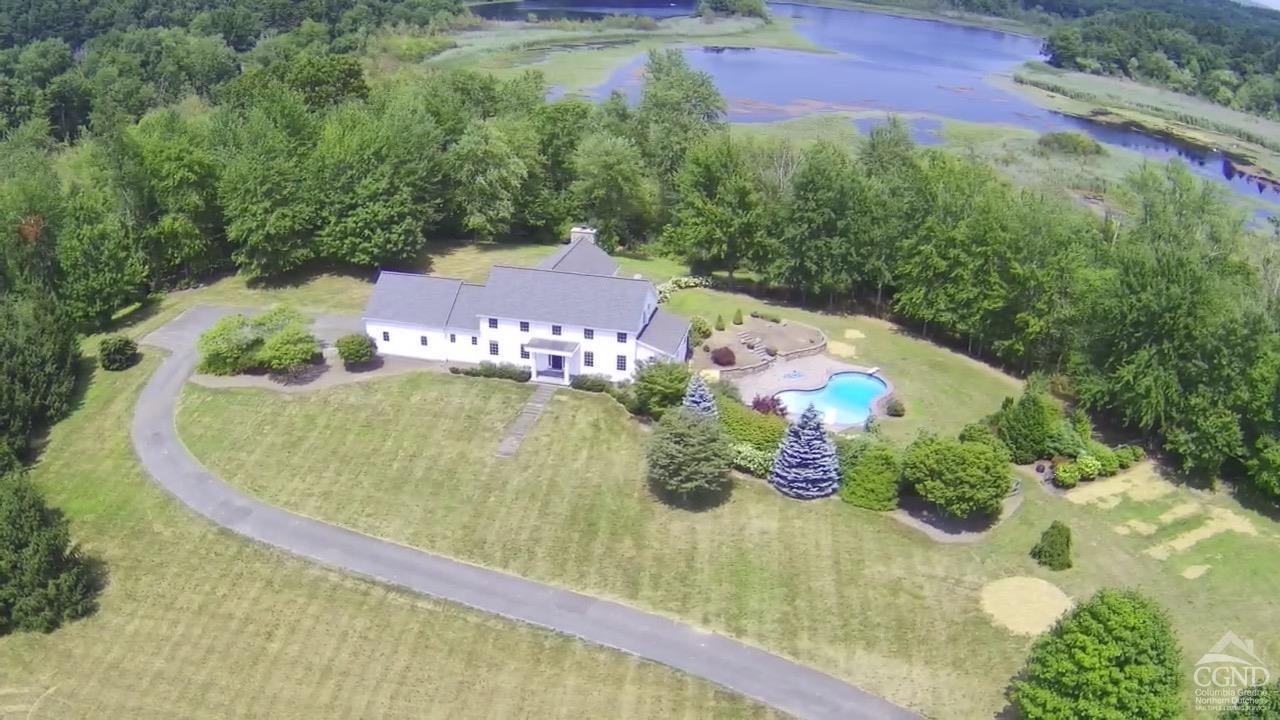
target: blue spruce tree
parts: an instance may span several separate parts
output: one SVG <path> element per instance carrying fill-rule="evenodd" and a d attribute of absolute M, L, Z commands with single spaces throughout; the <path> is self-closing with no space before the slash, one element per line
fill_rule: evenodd
<path fill-rule="evenodd" d="M 686 408 L 698 415 L 710 418 L 718 418 L 718 408 L 712 394 L 699 373 L 694 372 L 689 379 L 682 404 Z"/>
<path fill-rule="evenodd" d="M 798 421 L 790 426 L 776 456 L 770 481 L 777 490 L 790 497 L 800 499 L 816 499 L 834 494 L 838 488 L 840 476 L 835 446 L 826 433 L 817 409 L 811 403 Z"/>

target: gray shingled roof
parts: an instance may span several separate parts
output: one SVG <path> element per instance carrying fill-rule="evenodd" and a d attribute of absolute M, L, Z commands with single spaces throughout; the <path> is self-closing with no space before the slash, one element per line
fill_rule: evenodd
<path fill-rule="evenodd" d="M 493 316 L 632 332 L 641 330 L 642 310 L 652 286 L 648 281 L 616 277 L 503 266 L 494 266 L 485 287 L 482 314 Z"/>
<path fill-rule="evenodd" d="M 670 355 L 675 355 L 682 341 L 687 337 L 690 325 L 688 321 L 682 318 L 658 309 L 638 337 L 638 341 Z"/>
<path fill-rule="evenodd" d="M 619 268 L 615 260 L 593 242 L 580 239 L 566 245 L 538 265 L 539 269 L 599 275 L 615 275 Z"/>
<path fill-rule="evenodd" d="M 380 320 L 444 328 L 463 282 L 455 279 L 416 274 L 382 271 L 379 276 L 364 314 L 365 319 Z M 474 322 L 466 327 L 475 327 Z"/>
<path fill-rule="evenodd" d="M 485 291 L 485 286 L 466 283 L 462 283 L 458 291 L 456 299 L 448 316 L 447 327 L 466 330 L 474 333 L 478 326 L 477 317 L 483 312 L 482 308 Z"/>

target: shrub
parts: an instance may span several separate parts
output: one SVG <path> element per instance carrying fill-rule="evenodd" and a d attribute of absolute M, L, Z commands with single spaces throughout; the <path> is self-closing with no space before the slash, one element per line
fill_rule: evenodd
<path fill-rule="evenodd" d="M 1116 474 L 1120 468 L 1119 459 L 1115 452 L 1103 443 L 1090 439 L 1086 444 L 1086 451 L 1089 457 L 1096 459 L 1099 464 L 1098 477 L 1108 477 Z"/>
<path fill-rule="evenodd" d="M 95 609 L 95 584 L 88 566 L 71 543 L 68 524 L 60 512 L 47 506 L 37 489 L 21 474 L 13 473 L 0 478 L 0 570 L 0 637 L 16 630 L 49 632 L 66 622 L 88 615 Z"/>
<path fill-rule="evenodd" d="M 298 311 L 292 307 L 281 305 L 272 308 L 254 317 L 250 322 L 252 327 L 260 338 L 265 338 L 288 327 L 306 325 L 307 319 Z"/>
<path fill-rule="evenodd" d="M 464 367 L 450 366 L 450 373 L 467 376 L 493 378 L 512 380 L 518 382 L 527 382 L 531 379 L 532 373 L 528 367 L 509 363 L 501 363 L 483 362 L 476 366 Z"/>
<path fill-rule="evenodd" d="M 1009 693 L 1015 707 L 1026 718 L 1124 718 L 1128 720 L 1163 720 L 1183 716 L 1181 652 L 1165 612 L 1155 602 L 1132 590 L 1103 589 L 1071 611 L 1033 645 L 1025 669 Z"/>
<path fill-rule="evenodd" d="M 843 471 L 843 483 L 838 493 L 844 501 L 856 506 L 877 511 L 888 511 L 897 507 L 899 496 L 901 476 L 901 466 L 899 454 L 894 447 L 883 443 L 874 443 L 863 449 L 852 463 L 844 463 L 845 454 L 840 455 Z"/>
<path fill-rule="evenodd" d="M 659 420 L 665 411 L 682 403 L 691 375 L 690 369 L 683 363 L 659 361 L 640 363 L 634 381 L 637 413 Z"/>
<path fill-rule="evenodd" d="M 766 311 L 754 311 L 750 313 L 752 317 L 774 323 L 782 323 L 782 317 L 778 314 Z"/>
<path fill-rule="evenodd" d="M 573 376 L 570 382 L 570 386 L 575 389 L 591 392 L 602 393 L 607 391 L 611 386 L 610 380 L 606 376 L 595 374 Z"/>
<path fill-rule="evenodd" d="M 339 338 L 336 343 L 336 348 L 339 356 L 346 367 L 357 367 L 371 362 L 376 357 L 376 344 L 372 338 L 362 333 L 352 333 Z"/>
<path fill-rule="evenodd" d="M 648 478 L 651 485 L 661 495 L 674 495 L 685 501 L 692 496 L 714 494 L 724 490 L 729 482 L 730 452 L 719 424 L 715 421 L 678 408 L 664 414 L 657 424 L 650 443 L 647 455 Z"/>
<path fill-rule="evenodd" d="M 771 345 L 766 345 L 765 352 L 771 357 L 775 357 L 778 353 L 778 347 Z"/>
<path fill-rule="evenodd" d="M 659 302 L 664 303 L 668 301 L 671 295 L 677 290 L 695 288 L 710 288 L 716 285 L 714 278 L 707 276 L 676 276 L 656 287 Z"/>
<path fill-rule="evenodd" d="M 136 342 L 123 335 L 115 334 L 104 337 L 99 343 L 99 361 L 103 369 L 110 371 L 118 371 L 126 369 L 136 362 L 138 355 L 138 348 Z"/>
<path fill-rule="evenodd" d="M 1090 455 L 1085 454 L 1078 457 L 1074 463 L 1079 470 L 1079 480 L 1091 480 L 1097 478 L 1101 471 L 1102 466 L 1100 461 L 1096 458 Z"/>
<path fill-rule="evenodd" d="M 1020 464 L 1051 456 L 1050 437 L 1056 424 L 1062 422 L 1057 408 L 1045 393 L 1029 388 L 1017 401 L 1007 397 L 993 419 L 996 433 L 1010 449 L 1013 461 Z"/>
<path fill-rule="evenodd" d="M 1061 131 L 1043 134 L 1038 140 L 1038 145 L 1041 150 L 1047 153 L 1057 153 L 1085 157 L 1105 154 L 1105 149 L 1098 141 L 1080 132 L 1068 131 Z"/>
<path fill-rule="evenodd" d="M 754 411 L 737 401 L 718 394 L 717 399 L 720 421 L 726 433 L 733 442 L 748 444 L 759 450 L 775 454 L 787 430 L 788 424 L 785 419 L 776 415 L 765 415 Z"/>
<path fill-rule="evenodd" d="M 709 322 L 703 316 L 693 316 L 690 321 L 690 336 L 692 344 L 696 345 L 704 341 L 712 335 L 712 328 Z"/>
<path fill-rule="evenodd" d="M 1064 418 L 1058 418 L 1053 423 L 1048 438 L 1046 447 L 1043 453 L 1044 457 L 1064 456 L 1074 458 L 1078 457 L 1085 452 L 1086 442 L 1079 433 L 1075 424 Z"/>
<path fill-rule="evenodd" d="M 778 491 L 789 497 L 799 499 L 815 499 L 830 496 L 837 491 L 840 480 L 840 471 L 834 444 L 826 432 L 820 416 L 815 406 L 809 405 L 798 421 L 790 426 L 775 459 L 770 481 Z"/>
<path fill-rule="evenodd" d="M 903 481 L 913 487 L 919 495 L 949 516 L 963 518 L 975 515 L 994 515 L 1000 511 L 1002 502 L 1011 488 L 1011 474 L 1006 458 L 995 448 L 982 443 L 924 437 L 913 442 L 906 450 L 903 461 Z"/>
<path fill-rule="evenodd" d="M 1010 460 L 1010 453 L 1007 446 L 986 423 L 971 423 L 963 427 L 957 438 L 962 442 L 973 442 L 985 444 L 1000 452 L 1007 462 Z"/>
<path fill-rule="evenodd" d="M 1070 528 L 1055 519 L 1043 533 L 1039 541 L 1030 551 L 1030 556 L 1043 566 L 1056 571 L 1072 568 L 1071 551 L 1072 540 Z"/>
<path fill-rule="evenodd" d="M 893 417 L 904 417 L 906 410 L 905 405 L 896 395 L 892 395 L 886 402 L 885 411 L 888 416 Z"/>
<path fill-rule="evenodd" d="M 682 406 L 695 414 L 709 418 L 718 418 L 718 409 L 714 397 L 700 374 L 694 372 L 689 378 L 682 401 Z"/>
<path fill-rule="evenodd" d="M 710 383 L 710 387 L 713 393 L 717 398 L 727 397 L 741 404 L 742 400 L 740 392 L 737 386 L 730 381 L 722 379 L 717 379 Z"/>
<path fill-rule="evenodd" d="M 639 410 L 634 387 L 631 383 L 619 385 L 609 385 L 604 392 L 621 404 L 626 411 L 634 415 L 639 414 Z"/>
<path fill-rule="evenodd" d="M 1119 447 L 1116 449 L 1116 453 L 1119 466 L 1122 469 L 1126 469 L 1141 461 L 1145 454 L 1143 449 L 1139 446 L 1133 445 Z"/>
<path fill-rule="evenodd" d="M 765 479 L 769 477 L 772 470 L 774 459 L 776 453 L 758 449 L 747 443 L 732 443 L 731 448 L 731 464 L 736 469 L 758 478 Z"/>
<path fill-rule="evenodd" d="M 278 330 L 265 339 L 256 357 L 256 364 L 273 372 L 282 373 L 295 372 L 314 362 L 321 352 L 319 341 L 300 325 L 291 325 Z"/>
<path fill-rule="evenodd" d="M 716 331 L 724 331 L 726 326 L 725 325 L 725 321 L 721 315 L 717 315 L 714 325 Z"/>
<path fill-rule="evenodd" d="M 721 366 L 733 366 L 736 362 L 736 357 L 732 349 L 726 346 L 722 346 L 714 349 L 711 353 L 711 359 L 714 364 Z"/>
<path fill-rule="evenodd" d="M 709 344 L 704 343 L 702 346 L 702 350 L 705 352 L 710 352 L 711 348 Z"/>
<path fill-rule="evenodd" d="M 742 325 L 744 322 L 743 314 L 740 308 L 736 309 L 732 318 L 732 323 L 735 325 Z"/>
<path fill-rule="evenodd" d="M 197 347 L 202 356 L 199 365 L 200 372 L 215 375 L 235 375 L 253 367 L 257 359 L 257 351 L 261 343 L 261 337 L 247 318 L 239 314 L 222 317 L 198 339 Z"/>
<path fill-rule="evenodd" d="M 769 415 L 775 415 L 786 418 L 787 410 L 784 403 L 775 396 L 770 395 L 768 396 L 756 394 L 751 403 L 751 409 L 758 413 Z"/>
<path fill-rule="evenodd" d="M 1081 472 L 1079 466 L 1074 462 L 1066 462 L 1055 465 L 1052 480 L 1055 486 L 1065 489 L 1069 489 L 1075 487 L 1081 479 Z"/>

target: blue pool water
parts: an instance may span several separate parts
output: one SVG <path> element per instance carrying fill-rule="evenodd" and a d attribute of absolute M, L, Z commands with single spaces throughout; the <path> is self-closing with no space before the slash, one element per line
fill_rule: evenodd
<path fill-rule="evenodd" d="M 826 424 L 857 425 L 865 422 L 870 414 L 874 401 L 887 392 L 888 386 L 884 381 L 875 376 L 859 372 L 845 372 L 832 375 L 824 387 L 814 390 L 789 390 L 776 393 L 775 397 L 784 402 L 790 416 L 798 416 L 811 404 L 815 405 Z"/>

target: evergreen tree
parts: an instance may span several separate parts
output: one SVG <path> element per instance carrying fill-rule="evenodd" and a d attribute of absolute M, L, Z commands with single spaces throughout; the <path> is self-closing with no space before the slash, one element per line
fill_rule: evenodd
<path fill-rule="evenodd" d="M 694 373 L 690 377 L 683 400 L 683 406 L 698 415 L 709 418 L 718 418 L 718 410 L 715 400 L 700 373 Z"/>
<path fill-rule="evenodd" d="M 804 412 L 798 422 L 790 426 L 775 459 L 771 482 L 777 490 L 787 496 L 799 499 L 816 499 L 834 494 L 838 489 L 840 474 L 835 447 L 826 433 L 817 409 L 811 404 Z"/>
<path fill-rule="evenodd" d="M 64 622 L 87 615 L 94 610 L 93 585 L 89 570 L 70 541 L 67 521 L 57 511 L 46 506 L 38 491 L 22 476 L 16 473 L 0 478 L 0 636 L 16 630 L 50 632 Z"/>
<path fill-rule="evenodd" d="M 729 447 L 719 422 L 683 408 L 678 408 L 664 414 L 657 424 L 647 454 L 647 472 L 651 488 L 662 497 L 682 502 L 697 498 L 714 497 L 728 488 L 730 464 Z"/>

